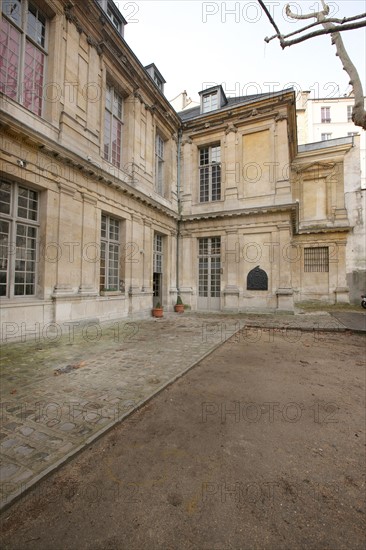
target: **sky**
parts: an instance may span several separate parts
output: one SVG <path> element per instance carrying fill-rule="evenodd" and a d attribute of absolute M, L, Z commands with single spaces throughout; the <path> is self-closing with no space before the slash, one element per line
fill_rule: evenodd
<path fill-rule="evenodd" d="M 218 1 L 184 0 L 136 0 L 130 1 L 114 0 L 128 23 L 125 29 L 125 40 L 143 64 L 147 65 L 153 62 L 166 80 L 165 95 L 170 101 L 185 89 L 193 100 L 198 100 L 198 92 L 212 85 L 221 84 L 228 96 L 278 91 L 291 86 L 300 91 L 311 90 L 313 98 L 337 97 L 349 92 L 349 78 L 343 69 L 329 35 L 318 37 L 282 50 L 277 39 L 267 44 L 263 39 L 274 34 L 273 28 L 255 0 Z M 342 34 L 347 50 L 359 73 L 366 93 L 366 27 L 362 29 L 347 31 Z M 337 0 L 328 2 L 332 16 L 340 18 L 366 12 L 366 0 Z M 280 0 L 264 0 L 282 33 L 291 32 L 299 27 L 299 23 L 290 21 L 283 11 L 287 3 Z M 299 14 L 312 13 L 322 6 L 319 0 L 298 0 L 290 3 L 292 10 Z"/>

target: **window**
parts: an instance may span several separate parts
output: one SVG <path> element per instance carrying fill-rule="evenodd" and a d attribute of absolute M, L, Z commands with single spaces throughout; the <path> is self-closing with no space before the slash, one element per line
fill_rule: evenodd
<path fill-rule="evenodd" d="M 109 4 L 107 7 L 107 14 L 115 28 L 119 31 L 117 32 L 121 32 L 122 24 L 119 18 L 115 17 L 117 16 L 112 12 L 112 9 Z"/>
<path fill-rule="evenodd" d="M 104 158 L 119 168 L 121 164 L 122 124 L 123 126 L 122 117 L 122 113 L 123 103 L 122 96 L 117 93 L 114 87 L 107 85 L 106 92 L 105 120 L 104 135 Z"/>
<path fill-rule="evenodd" d="M 332 133 L 322 133 L 321 136 L 321 141 L 326 141 L 331 139 L 332 137 Z"/>
<path fill-rule="evenodd" d="M 324 123 L 329 123 L 331 122 L 330 107 L 322 107 L 321 110 L 321 122 Z"/>
<path fill-rule="evenodd" d="M 164 170 L 164 142 L 160 135 L 157 133 L 155 143 L 155 167 L 156 171 L 155 178 L 155 185 L 157 193 L 163 196 Z"/>
<path fill-rule="evenodd" d="M 154 235 L 153 252 L 153 302 L 154 308 L 158 303 L 162 304 L 163 298 L 163 284 L 162 286 L 163 278 L 163 236 L 159 234 L 155 233 Z"/>
<path fill-rule="evenodd" d="M 164 85 L 166 81 L 165 80 L 158 69 L 154 63 L 152 63 L 146 66 L 145 65 L 145 69 L 158 88 L 163 94 L 164 92 Z"/>
<path fill-rule="evenodd" d="M 311 248 L 304 248 L 304 272 L 329 272 L 329 251 L 328 247 L 313 247 Z"/>
<path fill-rule="evenodd" d="M 349 105 L 348 107 L 347 105 L 347 122 L 353 122 L 352 118 L 353 106 Z"/>
<path fill-rule="evenodd" d="M 123 35 L 124 25 L 125 22 L 123 18 L 113 0 L 98 0 L 98 2 L 106 13 L 113 25 L 121 35 Z"/>
<path fill-rule="evenodd" d="M 153 79 L 156 85 L 159 89 L 159 90 L 163 92 L 163 88 L 164 88 L 163 82 L 156 72 L 157 71 L 154 71 L 154 75 Z"/>
<path fill-rule="evenodd" d="M 156 273 L 162 273 L 163 259 L 163 239 L 162 235 L 156 234 L 154 236 L 154 246 L 153 267 L 153 271 Z"/>
<path fill-rule="evenodd" d="M 215 110 L 218 108 L 218 95 L 217 90 L 216 92 L 208 94 L 203 95 L 202 98 L 202 112 L 205 113 Z"/>
<path fill-rule="evenodd" d="M 221 149 L 219 144 L 215 146 L 206 147 L 199 149 L 200 194 L 199 198 L 200 202 L 216 201 L 221 199 Z"/>
<path fill-rule="evenodd" d="M 38 211 L 39 205 L 38 192 L 14 183 L 1 180 L 0 185 L 0 296 L 6 296 L 10 298 L 16 296 L 34 296 L 36 292 L 36 265 L 38 226 Z"/>
<path fill-rule="evenodd" d="M 3 0 L 2 9 L 4 16 L 1 20 L 0 35 L 0 89 L 4 94 L 18 102 L 38 116 L 42 116 L 42 106 L 46 56 L 46 34 L 47 22 L 45 17 L 35 4 L 27 0 Z"/>
<path fill-rule="evenodd" d="M 101 250 L 100 273 L 100 290 L 120 290 L 119 270 L 120 250 L 120 221 L 106 215 L 102 214 L 101 225 Z"/>
<path fill-rule="evenodd" d="M 199 277 L 198 292 L 200 297 L 207 297 L 216 298 L 220 297 L 221 277 L 221 237 L 212 237 L 210 238 L 199 238 Z"/>

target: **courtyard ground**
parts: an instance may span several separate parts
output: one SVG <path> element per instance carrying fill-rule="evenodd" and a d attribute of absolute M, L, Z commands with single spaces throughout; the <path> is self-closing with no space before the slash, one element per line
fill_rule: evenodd
<path fill-rule="evenodd" d="M 43 391 L 51 392 L 49 399 L 55 399 L 55 388 L 78 389 L 79 393 L 99 389 L 103 370 L 103 390 L 109 379 L 112 401 L 102 409 L 88 405 L 69 431 L 64 430 L 63 443 L 81 444 L 81 430 L 92 427 L 104 431 L 111 419 L 103 420 L 116 405 L 113 400 L 120 396 L 122 411 L 133 405 L 127 399 L 143 401 L 154 379 L 160 393 L 122 421 L 114 415 L 115 426 L 58 470 L 38 483 L 2 514 L 2 546 L 11 549 L 200 549 L 204 550 L 255 549 L 359 549 L 365 545 L 364 527 L 365 379 L 366 351 L 364 334 L 349 333 L 339 319 L 326 315 L 233 317 L 173 316 L 162 321 L 142 322 L 134 346 L 126 339 L 118 352 L 114 343 L 101 340 L 97 348 L 81 351 L 82 342 L 73 341 L 73 365 L 64 356 L 50 366 L 49 356 L 64 349 L 42 345 L 48 359 L 33 372 L 47 382 Z M 5 441 L 18 440 L 13 446 L 5 446 L 5 475 L 12 465 L 21 467 L 42 462 L 34 456 L 42 452 L 30 438 L 32 434 L 45 433 L 51 439 L 43 444 L 50 447 L 64 412 L 56 407 L 40 414 L 27 405 L 28 416 L 6 402 Z M 16 380 L 8 380 L 6 399 L 12 396 L 16 407 Z M 4 499 L 14 495 L 15 481 L 8 481 Z M 33 449 L 26 456 L 13 451 L 26 444 Z M 26 349 L 18 344 L 8 356 L 16 365 L 16 350 Z M 191 371 L 195 353 L 206 356 Z M 143 347 L 151 354 L 146 362 L 136 348 Z M 35 391 L 29 379 L 25 399 Z M 34 429 L 27 439 L 19 430 Z M 162 378 L 169 363 L 171 367 L 166 379 Z M 171 377 L 178 380 L 164 389 Z M 101 393 L 95 403 L 103 403 Z M 133 381 L 128 372 L 136 372 Z"/>

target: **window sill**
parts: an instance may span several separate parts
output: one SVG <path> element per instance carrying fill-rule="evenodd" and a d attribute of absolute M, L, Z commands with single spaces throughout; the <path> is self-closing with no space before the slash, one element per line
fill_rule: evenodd
<path fill-rule="evenodd" d="M 116 296 L 120 296 L 125 294 L 120 291 L 116 290 L 117 291 L 100 291 L 100 296 L 105 297 Z"/>

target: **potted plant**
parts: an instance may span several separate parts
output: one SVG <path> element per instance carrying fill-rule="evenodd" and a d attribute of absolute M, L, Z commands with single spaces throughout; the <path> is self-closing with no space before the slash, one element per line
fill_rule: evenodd
<path fill-rule="evenodd" d="M 175 312 L 179 313 L 183 313 L 184 311 L 184 305 L 180 296 L 178 294 L 176 303 L 174 307 Z"/>
<path fill-rule="evenodd" d="M 163 309 L 159 301 L 152 310 L 152 316 L 158 318 L 164 317 L 163 316 Z"/>

